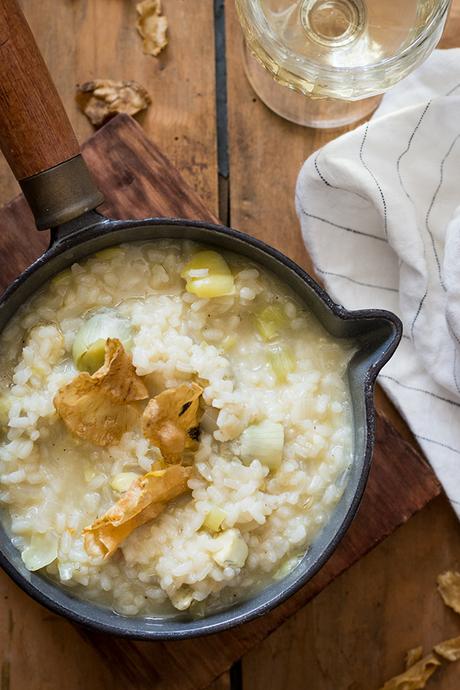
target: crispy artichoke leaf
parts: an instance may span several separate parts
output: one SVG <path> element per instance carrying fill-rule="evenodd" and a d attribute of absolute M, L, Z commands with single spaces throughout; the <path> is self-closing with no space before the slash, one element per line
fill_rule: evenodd
<path fill-rule="evenodd" d="M 100 525 L 96 527 L 96 521 L 91 527 L 84 529 L 84 543 L 88 554 L 93 555 L 102 556 L 107 559 L 114 553 L 128 536 L 138 527 L 157 517 L 165 508 L 166 504 L 157 503 L 147 507 L 140 513 L 126 522 L 116 527 L 109 523 Z"/>
<path fill-rule="evenodd" d="M 148 395 L 147 389 L 141 378 L 137 375 L 130 356 L 125 350 L 120 340 L 108 338 L 106 342 L 105 360 L 103 366 L 94 373 L 91 377 L 101 388 L 105 392 L 109 394 L 117 401 L 121 403 L 138 401 L 146 399 Z"/>
<path fill-rule="evenodd" d="M 460 613 L 460 573 L 453 571 L 446 571 L 437 577 L 438 590 L 445 604 L 458 613 Z"/>
<path fill-rule="evenodd" d="M 162 15 L 161 0 L 144 0 L 136 5 L 138 16 L 136 24 L 136 28 L 143 39 L 143 50 L 145 54 L 156 56 L 167 46 L 168 42 L 167 36 L 168 22 L 167 17 Z"/>
<path fill-rule="evenodd" d="M 118 81 L 106 79 L 98 79 L 79 85 L 76 99 L 80 108 L 94 126 L 98 127 L 116 114 L 123 113 L 134 115 L 147 108 L 151 103 L 151 99 L 145 88 L 137 82 L 132 80 Z"/>
<path fill-rule="evenodd" d="M 441 664 L 434 655 L 431 654 L 417 662 L 403 673 L 387 681 L 381 690 L 420 690 L 425 687 L 428 680 L 431 676 Z"/>
<path fill-rule="evenodd" d="M 196 383 L 185 383 L 176 388 L 168 389 L 149 401 L 143 415 L 143 432 L 146 438 L 156 445 L 167 460 L 176 460 L 183 452 L 188 451 L 194 452 L 198 447 L 199 423 L 202 412 L 200 408 L 200 399 L 203 389 Z"/>
<path fill-rule="evenodd" d="M 405 666 L 406 670 L 408 669 L 421 659 L 422 659 L 423 655 L 423 649 L 421 645 L 416 647 L 408 650 L 405 657 Z"/>
<path fill-rule="evenodd" d="M 455 661 L 460 660 L 460 636 L 458 637 L 452 638 L 444 641 L 438 644 L 434 648 L 435 652 L 442 657 L 451 662 Z"/>
<path fill-rule="evenodd" d="M 111 397 L 97 389 L 92 381 L 83 380 L 75 380 L 59 391 L 54 400 L 55 406 L 57 411 L 70 431 L 78 437 L 103 447 L 117 444 L 122 435 L 135 424 L 139 414 L 132 405 L 115 402 Z M 79 376 L 89 376 L 87 373 Z"/>
<path fill-rule="evenodd" d="M 164 509 L 169 501 L 188 491 L 187 482 L 191 474 L 191 468 L 186 468 L 179 465 L 173 465 L 163 470 L 151 472 L 134 481 L 126 493 L 100 518 L 84 530 L 85 548 L 89 554 L 102 555 L 106 558 L 110 557 L 120 545 L 136 528 L 158 516 Z"/>
<path fill-rule="evenodd" d="M 57 412 L 72 433 L 99 446 L 108 446 L 117 443 L 121 437 L 135 422 L 138 416 L 137 409 L 130 403 L 148 398 L 148 392 L 144 384 L 135 371 L 130 355 L 126 353 L 120 341 L 116 339 L 107 339 L 104 365 L 92 375 L 84 372 L 59 390 L 54 399 L 54 404 Z"/>

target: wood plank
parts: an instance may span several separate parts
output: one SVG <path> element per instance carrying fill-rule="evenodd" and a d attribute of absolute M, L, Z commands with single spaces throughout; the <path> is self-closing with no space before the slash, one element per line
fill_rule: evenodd
<path fill-rule="evenodd" d="M 451 6 L 448 19 L 439 47 L 446 49 L 459 47 L 460 41 L 460 0 L 452 0 Z"/>
<path fill-rule="evenodd" d="M 407 650 L 420 644 L 427 654 L 438 641 L 459 635 L 460 618 L 443 604 L 436 590 L 436 576 L 448 568 L 459 566 L 460 533 L 458 519 L 443 496 L 434 502 L 333 583 L 312 602 L 243 659 L 243 690 L 306 690 L 378 690 L 388 678 L 403 671 L 404 655 Z M 429 681 L 429 690 L 459 690 L 460 665 L 446 663 L 445 667 Z"/>
<path fill-rule="evenodd" d="M 146 130 L 161 140 L 162 147 L 181 169 L 193 188 L 201 194 L 210 209 L 217 210 L 217 177 L 213 19 L 213 0 L 202 0 L 193 7 L 193 21 L 198 30 L 190 32 L 190 3 L 186 0 L 163 0 L 163 5 L 170 22 L 170 45 L 158 60 L 142 54 L 141 41 L 134 27 L 136 14 L 134 2 L 114 2 L 110 0 L 43 0 L 39 3 L 29 0 L 20 0 L 43 53 L 80 142 L 92 133 L 92 127 L 75 105 L 75 84 L 97 77 L 136 79 L 144 85 L 152 96 L 153 103 L 148 113 L 139 118 Z M 8 606 L 0 608 L 0 687 L 4 690 L 21 690 L 25 687 L 101 690 L 118 687 L 119 673 L 110 669 L 67 622 L 32 604 L 5 576 L 0 576 L 0 599 L 8 598 Z M 7 283 L 14 275 L 13 264 L 24 266 L 41 253 L 48 241 L 47 233 L 28 232 L 26 247 L 19 242 L 5 246 L 3 236 L 0 242 L 0 252 L 8 251 L 8 262 L 2 266 L 2 276 Z M 12 206 L 17 212 L 3 217 L 13 236 L 32 228 L 30 212 L 24 205 Z M 18 188 L 0 152 L 0 204 L 6 203 L 17 193 Z M 129 667 L 125 663 L 121 687 L 131 687 Z M 11 639 L 8 635 L 10 616 L 16 633 Z M 28 616 L 23 613 L 29 603 Z M 140 674 L 137 669 L 136 688 Z"/>
<path fill-rule="evenodd" d="M 96 78 L 135 79 L 145 86 L 152 98 L 152 107 L 139 118 L 147 134 L 156 139 L 163 150 L 180 169 L 188 182 L 201 196 L 210 210 L 218 212 L 215 101 L 214 32 L 213 0 L 201 0 L 193 4 L 193 17 L 189 0 L 163 0 L 164 12 L 170 21 L 170 43 L 158 59 L 143 54 L 141 40 L 135 28 L 136 15 L 135 2 L 115 2 L 111 0 L 44 0 L 38 4 L 35 0 L 20 0 L 24 11 L 47 63 L 78 137 L 82 143 L 92 132 L 92 127 L 75 103 L 75 85 Z M 0 205 L 9 201 L 19 190 L 0 152 Z M 190 30 L 192 20 L 195 31 Z"/>
<path fill-rule="evenodd" d="M 53 615 L 47 610 L 34 602 L 25 594 L 5 575 L 0 573 L 0 690 L 48 689 L 53 690 L 75 690 L 80 687 L 89 690 L 124 690 L 132 687 L 126 677 L 121 677 L 116 665 L 111 667 L 102 662 L 96 650 L 83 641 L 77 630 L 61 617 Z"/>
<path fill-rule="evenodd" d="M 85 639 L 90 639 L 102 658 L 112 667 L 117 663 L 118 671 L 131 683 L 133 679 L 133 669 L 139 668 L 139 683 L 150 677 L 152 688 L 185 690 L 205 687 L 243 654 L 264 638 L 320 591 L 333 579 L 439 492 L 439 487 L 429 469 L 417 454 L 409 447 L 384 418 L 380 418 L 375 456 L 369 486 L 358 517 L 337 551 L 320 573 L 305 587 L 287 602 L 268 615 L 236 630 L 200 639 L 166 644 L 135 643 L 86 632 Z M 84 147 L 84 154 L 107 201 L 106 209 L 111 215 L 140 217 L 148 213 L 160 215 L 164 209 L 171 211 L 171 199 L 180 199 L 180 211 L 183 215 L 212 217 L 205 209 L 202 202 L 184 182 L 177 170 L 170 168 L 162 153 L 144 137 L 141 129 L 129 117 L 119 117 L 111 122 Z M 21 199 L 9 205 L 6 224 L 0 228 L 0 254 L 18 262 L 18 255 L 26 262 L 34 257 L 30 253 L 37 250 L 37 234 L 27 223 Z M 16 238 L 14 231 L 20 218 L 24 233 Z M 22 247 L 20 256 L 18 252 L 18 244 Z"/>
<path fill-rule="evenodd" d="M 378 580 L 384 590 L 392 587 L 396 597 L 398 585 L 391 578 L 391 565 L 404 555 L 396 550 L 398 542 L 391 539 L 377 551 L 377 566 L 371 570 L 357 565 L 337 582 L 346 582 L 343 586 L 332 584 L 315 600 L 282 627 L 243 662 L 245 690 L 296 688 L 373 690 L 368 670 L 375 668 L 375 661 L 383 655 L 378 642 L 384 635 L 389 648 L 385 653 L 386 657 L 401 655 L 405 644 L 413 644 L 399 635 L 400 615 L 383 619 L 377 615 L 381 605 L 365 593 L 374 592 L 375 571 L 383 574 Z M 298 172 L 304 160 L 316 149 L 350 128 L 323 132 L 298 127 L 279 118 L 268 110 L 256 97 L 244 78 L 240 47 L 235 39 L 239 30 L 232 2 L 227 2 L 227 28 L 229 59 L 229 105 L 231 180 L 231 216 L 233 224 L 243 228 L 254 228 L 311 270 L 311 263 L 304 252 L 293 203 L 293 191 Z M 440 561 L 445 542 L 441 527 L 434 522 L 436 511 L 448 509 L 438 501 L 434 512 L 430 509 L 416 521 L 412 532 L 410 526 L 405 528 L 420 548 L 420 557 L 425 544 L 425 555 L 432 554 L 433 562 Z M 405 423 L 381 390 L 377 390 L 377 408 L 389 415 L 392 424 L 414 448 L 418 447 Z M 447 49 L 460 44 L 460 0 L 455 0 L 441 45 Z M 401 595 L 392 611 L 405 612 L 413 621 L 413 628 L 422 625 L 425 632 L 430 630 L 431 618 L 421 622 L 419 602 Z M 419 572 L 415 566 L 407 576 L 422 599 L 426 582 L 422 564 Z M 442 561 L 447 564 L 456 560 L 455 535 L 459 528 L 450 515 L 449 556 Z M 440 676 L 439 687 L 458 688 L 458 670 L 448 670 L 449 679 L 444 681 L 445 675 Z M 398 663 L 379 665 L 380 680 L 399 670 Z M 451 628 L 441 625 L 439 618 L 445 619 L 446 613 L 438 607 L 438 612 L 439 634 L 449 636 Z M 331 657 L 316 655 L 316 648 L 331 651 L 331 640 L 334 645 Z M 354 629 L 342 619 L 342 608 L 355 622 Z M 337 587 L 350 604 L 344 604 L 334 593 Z M 354 635 L 358 637 L 359 645 L 353 646 Z M 321 625 L 322 618 L 326 618 L 327 624 Z M 358 619 L 355 609 L 362 614 Z"/>
<path fill-rule="evenodd" d="M 279 117 L 266 107 L 254 93 L 244 74 L 241 33 L 234 2 L 226 0 L 226 32 L 227 36 L 229 152 L 231 169 L 230 202 L 230 216 L 232 226 L 251 233 L 275 246 L 311 272 L 312 264 L 302 240 L 294 205 L 294 192 L 297 176 L 304 161 L 312 152 L 347 129 L 329 131 L 300 127 Z"/>
<path fill-rule="evenodd" d="M 229 673 L 225 673 L 214 681 L 208 688 L 207 690 L 231 690 L 231 681 Z"/>

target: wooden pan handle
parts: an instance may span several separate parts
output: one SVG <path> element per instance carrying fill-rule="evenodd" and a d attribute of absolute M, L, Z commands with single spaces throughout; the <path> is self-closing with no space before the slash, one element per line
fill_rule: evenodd
<path fill-rule="evenodd" d="M 50 77 L 48 70 L 35 42 L 33 35 L 20 8 L 15 0 L 0 0 L 0 146 L 16 178 L 22 180 L 53 167 L 74 157 L 79 154 L 79 145 L 56 89 Z"/>

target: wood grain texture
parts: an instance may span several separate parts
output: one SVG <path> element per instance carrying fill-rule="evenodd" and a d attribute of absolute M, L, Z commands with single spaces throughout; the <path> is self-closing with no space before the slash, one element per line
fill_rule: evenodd
<path fill-rule="evenodd" d="M 83 641 L 77 630 L 63 619 L 52 614 L 34 602 L 14 585 L 3 573 L 0 578 L 0 690 L 76 690 L 82 688 L 89 690 L 127 690 L 131 687 L 126 677 L 121 678 L 116 665 L 110 666 L 102 662 L 94 648 Z"/>
<path fill-rule="evenodd" d="M 135 676 L 133 669 L 138 668 L 138 681 L 143 684 L 148 676 L 154 689 L 190 690 L 204 687 L 228 668 L 231 664 L 285 621 L 343 571 L 439 493 L 439 486 L 425 463 L 384 418 L 379 417 L 375 456 L 367 491 L 358 516 L 333 557 L 308 585 L 272 613 L 235 630 L 205 638 L 174 643 L 134 643 L 87 632 L 84 639 L 90 640 L 104 662 L 111 668 L 118 662 L 119 673 L 131 684 Z M 175 202 L 182 216 L 213 218 L 199 198 L 155 146 L 145 138 L 141 129 L 130 117 L 120 116 L 108 124 L 84 146 L 83 153 L 99 187 L 106 197 L 106 211 L 114 217 L 139 217 L 173 212 Z M 0 219 L 0 253 L 10 257 L 9 264 L 20 259 L 29 262 L 39 247 L 35 240 L 37 234 L 29 224 L 18 237 L 13 231 L 16 224 L 26 222 L 23 199 L 18 199 L 7 207 L 7 225 L 3 226 Z M 16 262 L 16 271 L 21 268 Z"/>
<path fill-rule="evenodd" d="M 425 567 L 432 573 L 437 562 L 452 565 L 458 556 L 458 526 L 446 505 L 437 501 L 434 510 L 429 509 L 418 518 L 413 528 L 403 528 L 419 547 L 417 564 L 412 571 L 405 570 L 406 586 L 399 589 L 400 582 L 392 570 L 405 555 L 397 539 L 387 542 L 368 558 L 375 559 L 373 568 L 356 566 L 338 581 L 347 583 L 342 587 L 335 583 L 283 625 L 265 643 L 243 660 L 243 690 L 295 690 L 308 687 L 316 690 L 377 690 L 380 681 L 399 670 L 404 647 L 411 644 L 400 631 L 404 624 L 399 611 L 427 638 L 433 625 L 437 626 L 440 637 L 451 633 L 453 625 L 442 625 L 449 617 L 440 606 L 436 614 L 420 617 L 421 604 L 425 591 L 433 598 L 433 583 L 426 584 Z M 313 151 L 352 127 L 326 131 L 306 129 L 283 120 L 267 109 L 254 94 L 244 76 L 238 24 L 232 2 L 227 2 L 227 31 L 229 90 L 229 142 L 231 165 L 231 223 L 244 229 L 252 228 L 312 271 L 312 264 L 305 252 L 298 228 L 292 192 L 302 163 Z M 406 424 L 381 390 L 377 390 L 377 408 L 389 415 L 391 422 L 415 450 L 418 446 Z M 460 45 L 460 1 L 453 3 L 441 46 L 450 48 Z M 436 687 L 457 690 L 459 686 L 460 668 L 452 668 L 439 676 Z M 380 615 L 385 609 L 378 600 L 378 586 L 398 603 L 391 610 L 394 616 Z M 364 501 L 379 500 L 379 493 L 372 495 L 372 478 Z M 353 536 L 353 531 L 366 511 L 364 505 L 349 535 Z M 450 518 L 435 520 L 437 512 L 443 510 Z M 336 591 L 346 598 L 345 603 L 340 601 Z M 374 486 L 383 488 L 383 483 L 376 482 Z M 375 664 L 382 657 L 387 661 Z"/>
<path fill-rule="evenodd" d="M 404 654 L 409 649 L 422 644 L 426 654 L 441 640 L 460 635 L 460 617 L 444 606 L 436 590 L 436 577 L 442 571 L 460 565 L 460 533 L 458 519 L 443 496 L 438 499 L 332 584 L 312 602 L 246 657 L 243 662 L 243 690 L 378 690 L 386 680 L 403 671 Z M 446 665 L 430 682 L 426 690 L 458 690 L 460 683 L 460 663 Z"/>
<path fill-rule="evenodd" d="M 156 140 L 166 154 L 181 171 L 189 184 L 198 192 L 209 209 L 218 213 L 215 95 L 213 0 L 199 0 L 193 3 L 192 13 L 190 0 L 163 0 L 164 13 L 168 16 L 170 26 L 168 47 L 157 59 L 143 54 L 141 40 L 135 28 L 136 13 L 135 0 L 44 0 L 19 0 L 44 57 L 78 138 L 82 143 L 94 130 L 75 102 L 75 85 L 96 78 L 135 79 L 147 89 L 153 102 L 148 111 L 139 118 L 147 134 Z M 0 204 L 6 204 L 17 192 L 19 188 L 0 153 Z"/>
<path fill-rule="evenodd" d="M 44 61 L 35 43 L 30 29 L 16 0 L 0 0 L 0 144 L 17 179 L 23 179 L 48 169 L 77 155 L 79 151 L 78 143 L 66 113 L 51 79 Z"/>
<path fill-rule="evenodd" d="M 231 685 L 230 676 L 227 672 L 218 678 L 209 686 L 208 690 L 231 690 Z"/>
<path fill-rule="evenodd" d="M 229 146 L 231 166 L 230 207 L 231 224 L 269 242 L 292 258 L 306 269 L 312 272 L 312 264 L 303 243 L 295 210 L 294 192 L 297 176 L 305 159 L 315 150 L 338 134 L 337 130 L 327 132 L 298 126 L 279 117 L 266 107 L 253 92 L 244 74 L 241 32 L 233 3 L 226 1 L 227 45 Z"/>

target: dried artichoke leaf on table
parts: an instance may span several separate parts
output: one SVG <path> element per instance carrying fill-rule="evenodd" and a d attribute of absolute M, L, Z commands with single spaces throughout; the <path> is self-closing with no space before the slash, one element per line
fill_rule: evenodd
<path fill-rule="evenodd" d="M 167 35 L 168 25 L 167 17 L 162 14 L 161 0 L 144 0 L 136 5 L 138 15 L 136 27 L 140 35 L 143 39 L 143 50 L 146 55 L 158 56 L 168 43 Z"/>
<path fill-rule="evenodd" d="M 388 680 L 380 690 L 418 690 L 424 688 L 431 675 L 442 665 L 433 653 L 422 659 L 423 649 L 419 646 L 409 650 L 406 654 L 405 672 Z M 455 571 L 446 571 L 438 576 L 437 580 L 438 590 L 443 600 L 444 604 L 460 614 L 460 573 Z M 439 642 L 432 650 L 445 660 L 452 662 L 460 661 L 460 636 Z"/>
<path fill-rule="evenodd" d="M 132 116 L 148 108 L 151 103 L 151 99 L 145 88 L 137 82 L 132 80 L 118 81 L 107 79 L 96 79 L 77 86 L 77 102 L 80 108 L 94 126 L 98 127 L 116 114 L 124 113 Z"/>
<path fill-rule="evenodd" d="M 86 372 L 81 373 L 58 391 L 54 398 L 54 404 L 57 412 L 66 425 L 70 432 L 83 439 L 103 447 L 113 445 L 119 441 L 124 433 L 135 424 L 140 415 L 133 403 L 148 398 L 148 392 L 141 378 L 137 375 L 130 356 L 119 340 L 110 338 L 106 340 L 105 360 L 103 366 L 91 375 Z"/>
<path fill-rule="evenodd" d="M 423 655 L 423 650 L 422 646 L 418 646 L 407 651 L 405 658 L 405 666 L 406 670 L 422 659 Z"/>
<path fill-rule="evenodd" d="M 172 462 L 177 461 L 184 452 L 193 452 L 198 449 L 199 441 L 199 424 L 202 414 L 202 410 L 200 406 L 200 401 L 203 390 L 197 383 L 185 383 L 176 388 L 167 389 L 149 401 L 144 411 L 142 423 L 144 436 L 157 446 L 166 460 Z"/>
<path fill-rule="evenodd" d="M 173 465 L 163 470 L 150 472 L 134 481 L 128 490 L 105 514 L 84 530 L 84 537 L 85 547 L 88 553 L 108 558 L 117 550 L 120 545 L 135 529 L 158 516 L 164 509 L 169 501 L 188 491 L 187 483 L 193 469 L 179 465 Z"/>
<path fill-rule="evenodd" d="M 385 683 L 381 690 L 422 690 L 433 673 L 441 666 L 441 662 L 432 654 L 431 654 L 417 662 L 400 675 L 394 677 Z"/>
<path fill-rule="evenodd" d="M 460 660 L 460 636 L 458 637 L 452 638 L 435 645 L 434 649 L 437 654 L 447 660 L 452 662 Z"/>
<path fill-rule="evenodd" d="M 453 571 L 446 571 L 437 577 L 438 590 L 445 604 L 451 608 L 456 612 L 460 614 L 460 573 Z"/>

